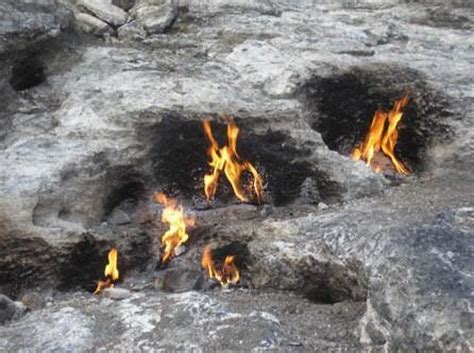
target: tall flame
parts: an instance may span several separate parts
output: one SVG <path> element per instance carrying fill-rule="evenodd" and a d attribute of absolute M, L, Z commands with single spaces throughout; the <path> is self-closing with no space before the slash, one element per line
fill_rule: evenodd
<path fill-rule="evenodd" d="M 119 273 L 117 265 L 118 253 L 116 249 L 112 248 L 108 254 L 108 264 L 106 265 L 104 273 L 105 277 L 105 281 L 99 280 L 97 283 L 97 287 L 93 294 L 99 294 L 102 290 L 106 288 L 110 288 L 114 287 L 114 282 L 119 279 Z"/>
<path fill-rule="evenodd" d="M 169 224 L 169 228 L 163 235 L 161 241 L 162 245 L 164 248 L 162 258 L 162 262 L 164 263 L 168 262 L 175 253 L 175 249 L 186 242 L 189 237 L 186 231 L 186 226 L 193 226 L 195 222 L 194 218 L 184 216 L 183 207 L 178 204 L 176 200 L 168 198 L 163 193 L 159 192 L 154 195 L 155 201 L 161 203 L 164 207 L 161 217 L 161 221 L 164 223 Z"/>
<path fill-rule="evenodd" d="M 380 167 L 373 165 L 373 159 L 375 154 L 381 150 L 391 161 L 394 167 L 398 173 L 405 175 L 410 173 L 407 167 L 405 167 L 401 161 L 397 159 L 394 152 L 398 137 L 398 132 L 397 128 L 403 115 L 403 109 L 407 106 L 409 99 L 407 94 L 399 100 L 396 100 L 394 106 L 388 113 L 379 110 L 375 112 L 370 128 L 363 142 L 359 146 L 355 147 L 351 155 L 352 160 L 364 160 L 368 166 L 371 166 L 376 172 L 380 171 Z"/>
<path fill-rule="evenodd" d="M 260 204 L 263 200 L 263 180 L 253 165 L 247 161 L 241 161 L 237 151 L 237 142 L 239 129 L 231 117 L 227 126 L 227 131 L 228 145 L 220 148 L 217 142 L 213 136 L 209 119 L 204 119 L 204 132 L 210 144 L 209 148 L 207 152 L 210 159 L 209 164 L 213 169 L 211 173 L 204 176 L 204 191 L 207 199 L 210 200 L 214 198 L 220 176 L 223 172 L 230 183 L 235 194 L 238 199 L 244 202 L 250 201 L 240 186 L 242 172 L 248 172 L 252 174 L 253 178 L 253 190 Z"/>
<path fill-rule="evenodd" d="M 204 250 L 201 262 L 202 267 L 207 271 L 209 278 L 217 280 L 222 286 L 233 284 L 237 284 L 240 279 L 240 273 L 234 262 L 234 256 L 227 256 L 224 261 L 224 263 L 220 269 L 216 269 L 213 258 L 212 253 L 211 245 L 207 245 Z"/>

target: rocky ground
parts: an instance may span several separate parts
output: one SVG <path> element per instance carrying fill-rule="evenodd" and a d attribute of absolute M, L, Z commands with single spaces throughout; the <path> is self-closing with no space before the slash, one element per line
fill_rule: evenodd
<path fill-rule="evenodd" d="M 474 10 L 469 3 L 361 1 L 347 2 L 261 1 L 166 2 L 153 0 L 99 2 L 42 0 L 36 2 L 7 0 L 0 4 L 0 164 L 0 292 L 19 302 L 0 299 L 0 351 L 86 351 L 253 350 L 310 351 L 471 352 L 474 348 L 473 276 L 474 230 L 473 38 Z M 266 206 L 241 205 L 229 200 L 224 189 L 210 207 L 202 200 L 202 176 L 206 170 L 206 145 L 200 125 L 203 117 L 234 114 L 241 129 L 240 152 L 254 161 L 266 180 Z M 408 90 L 411 98 L 400 132 L 399 153 L 415 173 L 406 178 L 372 173 L 369 168 L 346 157 L 380 104 L 386 107 Z M 175 271 L 177 279 L 199 272 L 199 258 L 205 244 L 220 246 L 235 242 L 241 250 L 243 287 L 227 290 L 182 284 L 172 294 L 156 282 L 164 272 Z M 157 189 L 179 198 L 197 219 L 186 254 L 174 260 L 167 269 L 155 270 L 159 236 L 164 229 L 157 221 L 159 209 L 148 200 Z M 118 287 L 131 289 L 133 296 L 118 302 L 89 293 L 100 276 L 109 246 L 119 248 L 122 280 Z"/>

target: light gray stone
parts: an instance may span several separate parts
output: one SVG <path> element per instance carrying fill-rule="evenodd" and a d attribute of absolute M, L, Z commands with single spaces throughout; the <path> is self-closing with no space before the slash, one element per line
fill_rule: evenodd
<path fill-rule="evenodd" d="M 177 9 L 175 5 L 167 1 L 160 2 L 162 3 L 144 2 L 138 3 L 135 7 L 131 9 L 131 14 L 132 12 L 138 22 L 148 34 L 164 33 L 168 29 L 175 19 L 177 15 Z"/>
<path fill-rule="evenodd" d="M 118 27 L 124 24 L 128 21 L 128 16 L 126 12 L 120 8 L 113 5 L 110 1 L 94 0 L 79 0 L 76 5 L 81 9 L 86 10 L 91 13 L 98 18 L 110 24 L 110 25 Z"/>
<path fill-rule="evenodd" d="M 112 33 L 114 29 L 105 22 L 91 15 L 84 13 L 77 13 L 75 16 L 76 24 L 83 32 L 87 33 L 91 33 L 98 36 L 102 36 L 106 33 Z"/>

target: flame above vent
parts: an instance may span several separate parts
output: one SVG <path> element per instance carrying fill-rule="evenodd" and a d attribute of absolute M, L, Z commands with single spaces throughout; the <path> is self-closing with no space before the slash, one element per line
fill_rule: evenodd
<path fill-rule="evenodd" d="M 97 283 L 97 287 L 93 294 L 98 294 L 102 292 L 106 288 L 110 288 L 114 287 L 114 283 L 119 279 L 119 273 L 117 265 L 118 253 L 116 249 L 112 248 L 108 254 L 108 264 L 106 265 L 104 273 L 105 277 L 105 281 L 99 280 Z"/>
<path fill-rule="evenodd" d="M 396 171 L 401 174 L 406 175 L 410 174 L 409 170 L 395 155 L 395 148 L 398 138 L 398 127 L 403 115 L 403 109 L 407 106 L 409 99 L 407 95 L 396 101 L 392 109 L 387 113 L 378 109 L 374 115 L 370 128 L 363 142 L 356 146 L 352 152 L 351 157 L 354 160 L 364 160 L 368 166 L 371 166 L 373 170 L 377 172 L 381 171 L 381 167 L 374 160 L 374 156 L 381 150 L 385 156 L 389 158 Z"/>
<path fill-rule="evenodd" d="M 219 282 L 223 286 L 227 286 L 233 284 L 237 284 L 240 280 L 240 272 L 237 267 L 234 260 L 234 256 L 226 256 L 224 263 L 222 266 L 216 268 L 213 258 L 211 246 L 207 245 L 204 250 L 201 262 L 202 267 L 207 271 L 209 278 L 214 279 Z"/>
<path fill-rule="evenodd" d="M 207 152 L 210 159 L 209 164 L 213 169 L 211 173 L 204 176 L 204 191 L 207 199 L 210 200 L 214 198 L 216 191 L 220 175 L 224 173 L 231 186 L 236 197 L 243 202 L 249 202 L 249 198 L 241 187 L 241 177 L 244 172 L 250 173 L 253 177 L 253 191 L 259 204 L 263 202 L 263 181 L 256 169 L 249 161 L 241 161 L 237 151 L 237 144 L 239 129 L 231 116 L 227 125 L 227 132 L 228 144 L 223 147 L 219 146 L 213 135 L 209 119 L 204 120 L 204 132 L 210 144 Z"/>
<path fill-rule="evenodd" d="M 178 204 L 176 200 L 166 197 L 166 195 L 158 191 L 154 196 L 154 200 L 164 206 L 164 207 L 161 217 L 162 222 L 169 225 L 169 229 L 163 234 L 161 241 L 163 248 L 164 248 L 162 256 L 162 263 L 165 263 L 169 261 L 171 257 L 175 255 L 175 249 L 182 245 L 188 240 L 189 236 L 186 231 L 186 226 L 193 226 L 195 223 L 195 219 L 191 217 L 185 217 L 183 207 Z"/>

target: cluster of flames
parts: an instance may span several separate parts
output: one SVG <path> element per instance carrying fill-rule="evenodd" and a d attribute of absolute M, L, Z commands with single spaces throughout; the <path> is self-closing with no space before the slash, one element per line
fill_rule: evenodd
<path fill-rule="evenodd" d="M 381 110 L 377 110 L 374 115 L 370 128 L 363 142 L 356 146 L 352 152 L 351 157 L 354 160 L 362 160 L 376 172 L 381 172 L 381 167 L 375 162 L 374 158 L 380 151 L 389 158 L 396 171 L 401 174 L 406 175 L 410 173 L 408 169 L 395 155 L 395 148 L 398 138 L 398 127 L 403 115 L 403 109 L 407 106 L 409 99 L 406 94 L 403 98 L 396 100 L 392 109 L 388 113 Z"/>
<path fill-rule="evenodd" d="M 254 194 L 258 203 L 263 203 L 263 179 L 253 165 L 248 161 L 242 161 L 237 151 L 237 144 L 239 129 L 233 119 L 229 117 L 227 125 L 227 145 L 220 147 L 213 135 L 209 118 L 205 119 L 203 125 L 205 135 L 210 144 L 207 153 L 212 171 L 204 176 L 204 193 L 207 200 L 212 200 L 216 192 L 220 176 L 224 174 L 231 186 L 236 197 L 243 202 L 248 202 L 252 200 L 242 186 L 242 175 L 247 172 L 252 175 L 253 181 L 250 192 Z M 398 173 L 405 175 L 409 174 L 408 168 L 396 157 L 394 152 L 398 137 L 398 126 L 403 115 L 403 110 L 409 102 L 408 95 L 396 101 L 393 107 L 388 113 L 380 110 L 375 112 L 370 128 L 364 140 L 354 148 L 350 157 L 354 160 L 362 160 L 376 172 L 380 172 L 380 166 L 374 162 L 375 155 L 381 151 L 384 155 L 388 157 Z M 176 201 L 159 192 L 154 194 L 154 201 L 164 206 L 161 216 L 161 222 L 168 225 L 169 229 L 162 235 L 161 240 L 162 249 L 161 263 L 166 265 L 176 254 L 176 249 L 185 244 L 189 238 L 186 228 L 195 225 L 195 219 L 184 214 L 183 206 Z M 235 263 L 234 256 L 227 256 L 222 264 L 216 265 L 213 259 L 211 246 L 209 245 L 204 248 L 201 264 L 209 278 L 216 280 L 223 286 L 234 285 L 240 281 L 240 273 Z M 108 255 L 108 263 L 104 271 L 105 279 L 98 281 L 94 294 L 98 294 L 106 288 L 111 288 L 119 278 L 119 272 L 117 266 L 118 251 L 113 248 Z"/>

